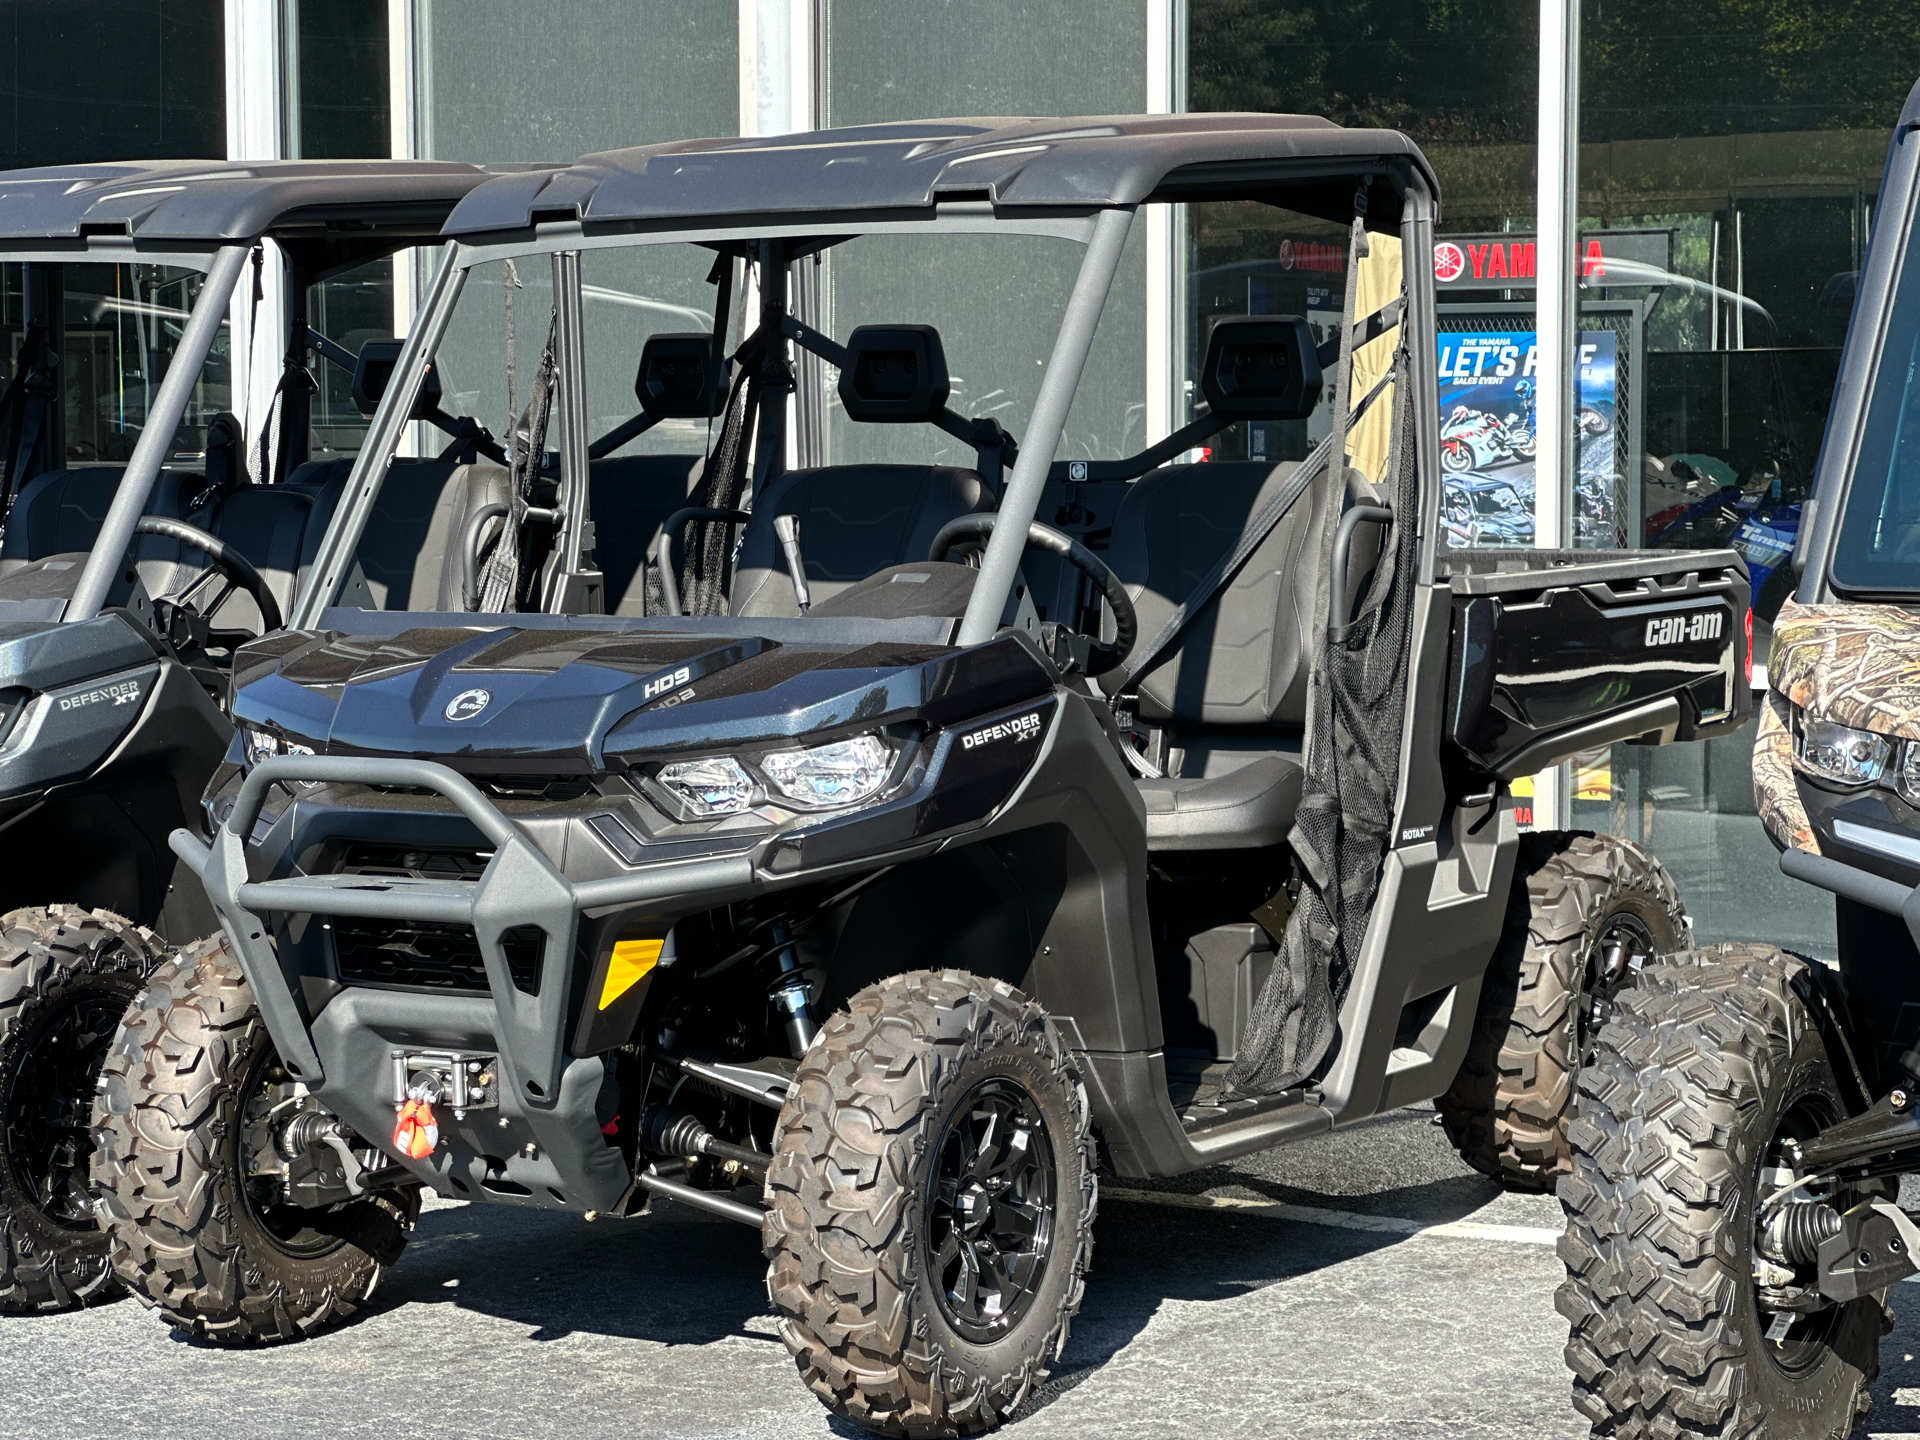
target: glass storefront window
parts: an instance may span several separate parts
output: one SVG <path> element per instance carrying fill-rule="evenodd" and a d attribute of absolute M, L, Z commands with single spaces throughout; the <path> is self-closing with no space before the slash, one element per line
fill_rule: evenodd
<path fill-rule="evenodd" d="M 319 159 L 386 157 L 391 153 L 388 52 L 389 15 L 386 0 L 288 0 L 285 15 L 285 72 L 284 121 L 286 152 L 292 158 Z"/>
<path fill-rule="evenodd" d="M 1533 7 L 1499 0 L 1450 5 L 1364 0 L 1317 8 L 1276 7 L 1247 0 L 1188 0 L 1187 97 L 1190 110 L 1257 110 L 1325 116 L 1345 125 L 1402 129 L 1418 140 L 1440 179 L 1444 205 L 1440 235 L 1453 237 L 1464 281 L 1469 254 L 1495 281 L 1532 264 L 1531 242 L 1500 243 L 1498 237 L 1532 230 L 1537 25 Z M 1533 543 L 1532 377 L 1534 372 L 1530 284 L 1526 292 L 1495 283 L 1461 295 L 1441 286 L 1442 414 L 1447 436 L 1446 514 L 1452 543 L 1482 545 Z M 1253 204 L 1191 206 L 1182 224 L 1187 414 L 1213 319 L 1233 314 L 1304 314 L 1323 340 L 1336 333 L 1347 282 L 1347 229 Z M 1297 459 L 1332 426 L 1331 385 L 1319 413 L 1302 426 L 1238 426 L 1210 447 L 1215 459 Z"/>
<path fill-rule="evenodd" d="M 1117 7 L 1081 0 L 987 16 L 965 0 L 902 6 L 886 0 L 823 0 L 821 113 L 830 127 L 934 117 L 1141 113 L 1146 108 L 1147 6 Z M 1083 248 L 1076 244 L 1026 237 L 943 237 L 931 246 L 867 237 L 827 253 L 819 270 L 818 322 L 839 340 L 860 323 L 934 323 L 940 330 L 955 385 L 953 408 L 997 418 L 1017 435 L 1025 423 Z M 1143 219 L 1132 229 L 1060 447 L 1060 458 L 1112 458 L 1141 449 L 1146 437 L 1146 269 Z M 830 374 L 824 383 L 825 457 L 835 463 L 897 457 L 905 446 L 918 464 L 935 460 L 925 436 L 880 433 L 919 427 L 854 426 L 838 419 Z M 942 436 L 937 463 L 972 464 L 972 452 Z"/>
<path fill-rule="evenodd" d="M 682 245 L 586 250 L 581 257 L 582 300 L 587 367 L 587 409 L 590 434 L 597 437 L 612 431 L 639 411 L 636 385 L 642 352 L 649 337 L 668 334 L 712 335 L 717 287 L 706 280 L 715 265 L 713 252 Z M 652 454 L 707 454 L 721 423 L 668 418 L 610 453 L 618 456 Z M 737 345 L 741 335 L 740 264 L 731 264 L 728 344 Z"/>
<path fill-rule="evenodd" d="M 587 152 L 680 139 L 737 133 L 739 108 L 738 0 L 573 0 L 561 11 L 516 0 L 414 0 L 418 49 L 417 100 L 421 116 L 420 155 L 475 163 L 567 161 Z"/>
<path fill-rule="evenodd" d="M 552 262 L 545 255 L 519 261 L 490 261 L 471 268 L 434 359 L 443 390 L 441 408 L 452 417 L 473 417 L 505 445 L 516 415 L 529 409 L 547 340 L 554 327 Z M 429 433 L 433 445 L 445 443 L 437 430 Z M 549 431 L 548 448 L 552 449 L 558 438 Z"/>
<path fill-rule="evenodd" d="M 217 0 L 90 0 L 84 4 L 9 7 L 6 33 L 12 69 L 11 102 L 0 108 L 0 169 L 145 158 L 217 158 L 227 154 L 226 116 L 225 5 Z"/>
<path fill-rule="evenodd" d="M 308 323 L 316 331 L 357 355 L 366 341 L 393 338 L 395 259 L 381 259 L 352 269 L 309 288 Z M 311 399 L 309 460 L 322 461 L 357 453 L 369 422 L 352 400 L 352 372 L 318 356 L 309 361 L 318 389 Z M 439 250 L 435 248 L 419 251 L 427 268 L 437 265 Z"/>
<path fill-rule="evenodd" d="M 1084 251 L 1079 243 L 1043 237 L 1004 235 L 885 236 L 864 236 L 827 252 L 825 328 L 841 342 L 860 324 L 930 324 L 939 331 L 952 384 L 949 407 L 964 416 L 996 418 L 1015 437 L 1024 434 Z M 1058 459 L 1116 459 L 1143 449 L 1142 357 L 1138 324 L 1139 300 L 1115 284 L 1069 416 Z M 847 420 L 831 385 L 825 393 L 827 451 L 832 463 L 896 463 L 974 466 L 975 452 L 960 440 L 924 426 L 861 424 Z"/>

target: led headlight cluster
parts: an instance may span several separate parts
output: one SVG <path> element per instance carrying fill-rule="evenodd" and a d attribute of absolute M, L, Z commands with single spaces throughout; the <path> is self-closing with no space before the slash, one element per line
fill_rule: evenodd
<path fill-rule="evenodd" d="M 811 812 L 836 810 L 863 803 L 883 789 L 892 767 L 895 752 L 881 736 L 869 734 L 817 746 L 768 752 L 743 759 L 730 756 L 715 756 L 667 764 L 658 771 L 654 780 L 689 820 L 739 814 L 768 799 L 787 808 Z"/>
<path fill-rule="evenodd" d="M 1795 765 L 1804 773 L 1827 784 L 1857 789 L 1882 782 L 1890 786 L 1911 804 L 1920 805 L 1920 741 L 1897 742 L 1879 734 L 1820 719 L 1795 710 L 1793 732 Z"/>

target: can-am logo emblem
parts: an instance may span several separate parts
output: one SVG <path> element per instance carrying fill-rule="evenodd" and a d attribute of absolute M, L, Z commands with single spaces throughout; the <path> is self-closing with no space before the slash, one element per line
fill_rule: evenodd
<path fill-rule="evenodd" d="M 447 720 L 457 722 L 474 718 L 484 711 L 491 699 L 490 691 L 483 688 L 468 689 L 454 697 L 446 706 L 443 713 Z"/>

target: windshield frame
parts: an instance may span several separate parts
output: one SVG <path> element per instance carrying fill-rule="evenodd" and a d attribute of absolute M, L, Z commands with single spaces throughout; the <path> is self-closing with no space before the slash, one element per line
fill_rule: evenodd
<path fill-rule="evenodd" d="M 469 273 L 488 262 L 546 256 L 572 278 L 556 287 L 561 329 L 577 335 L 580 323 L 579 256 L 586 251 L 672 245 L 741 246 L 759 242 L 823 240 L 836 243 L 869 235 L 999 234 L 1052 237 L 1076 242 L 1086 248 L 1053 350 L 1053 362 L 1063 360 L 1063 345 L 1080 353 L 1063 371 L 1050 361 L 1041 392 L 1065 390 L 1048 444 L 1038 400 L 1028 434 L 1042 443 L 1047 459 L 1017 462 L 1000 509 L 1016 515 L 1022 465 L 1032 469 L 1030 510 L 1035 508 L 1098 319 L 1107 298 L 1134 210 L 1130 207 L 1035 214 L 996 214 L 988 203 L 966 201 L 941 204 L 928 216 L 891 220 L 863 216 L 856 226 L 824 220 L 799 223 L 598 228 L 571 222 L 542 222 L 535 236 L 487 244 L 449 237 L 448 250 L 427 291 L 347 481 L 347 497 L 337 509 L 288 621 L 290 629 L 314 628 L 337 602 L 351 574 L 351 563 L 424 381 L 427 358 L 438 351 Z M 992 632 L 1015 582 L 1025 522 L 989 542 L 964 631 Z M 569 538 L 582 526 L 587 479 L 584 405 L 562 400 L 555 407 L 561 463 L 561 491 Z M 578 349 L 562 339 L 562 364 L 577 365 Z M 561 394 L 582 388 L 577 368 L 573 385 L 562 383 Z"/>
<path fill-rule="evenodd" d="M 1030 211 L 998 210 L 988 201 L 971 199 L 939 203 L 929 212 L 888 217 L 871 213 L 719 225 L 703 220 L 608 224 L 554 219 L 496 238 L 451 236 L 365 436 L 338 506 L 288 618 L 289 629 L 305 630 L 340 622 L 328 617 L 348 584 L 356 551 L 414 408 L 431 356 L 437 353 L 470 271 L 490 261 L 548 256 L 560 270 L 570 254 L 574 284 L 555 291 L 562 332 L 580 327 L 579 256 L 588 251 L 686 243 L 738 247 L 761 242 L 847 241 L 864 236 L 982 234 L 1041 236 L 1073 240 L 1085 248 L 1019 452 L 998 507 L 1002 518 L 983 554 L 979 579 L 953 643 L 964 646 L 992 638 L 1017 579 L 1019 562 L 1092 342 L 1140 205 L 1091 206 Z M 1430 252 L 1435 204 L 1417 175 L 1402 197 L 1403 282 L 1410 300 L 1405 322 L 1429 334 L 1435 319 Z M 1412 407 L 1420 486 L 1416 532 L 1421 573 L 1431 574 L 1438 561 L 1440 481 L 1437 462 L 1439 418 L 1430 405 Z M 567 534 L 576 534 L 585 515 L 587 476 L 584 405 L 563 400 L 555 405 Z M 1416 394 L 1433 384 L 1433 359 L 1412 345 L 1409 381 Z M 657 616 L 630 621 L 637 626 L 684 624 L 690 617 Z M 543 600 L 543 614 L 565 598 L 569 588 L 562 583 Z M 475 616 L 475 623 L 513 624 L 509 615 Z M 578 373 L 561 391 L 583 387 Z M 1178 203 L 1173 197 L 1142 204 Z"/>

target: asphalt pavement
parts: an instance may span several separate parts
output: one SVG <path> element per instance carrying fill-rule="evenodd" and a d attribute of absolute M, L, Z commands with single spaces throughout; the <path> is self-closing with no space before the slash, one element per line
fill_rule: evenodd
<path fill-rule="evenodd" d="M 1061 1366 L 1005 1435 L 1019 1440 L 1252 1437 L 1503 1437 L 1575 1440 L 1587 1431 L 1569 1406 L 1561 1321 L 1553 1309 L 1559 1208 L 1550 1197 L 1505 1196 L 1463 1167 L 1424 1109 L 1395 1112 L 1355 1129 L 1156 1186 L 1113 1180 L 1103 1190 L 1092 1277 Z M 371 1305 L 347 1328 L 298 1345 L 237 1352 L 182 1340 L 130 1300 L 71 1315 L 0 1319 L 0 1436 L 263 1440 L 708 1437 L 829 1437 L 862 1433 L 830 1417 L 800 1385 L 768 1312 L 757 1235 L 677 1206 L 628 1222 L 436 1202 Z M 1920 1435 L 1920 1286 L 1899 1286 L 1868 1434 Z"/>

